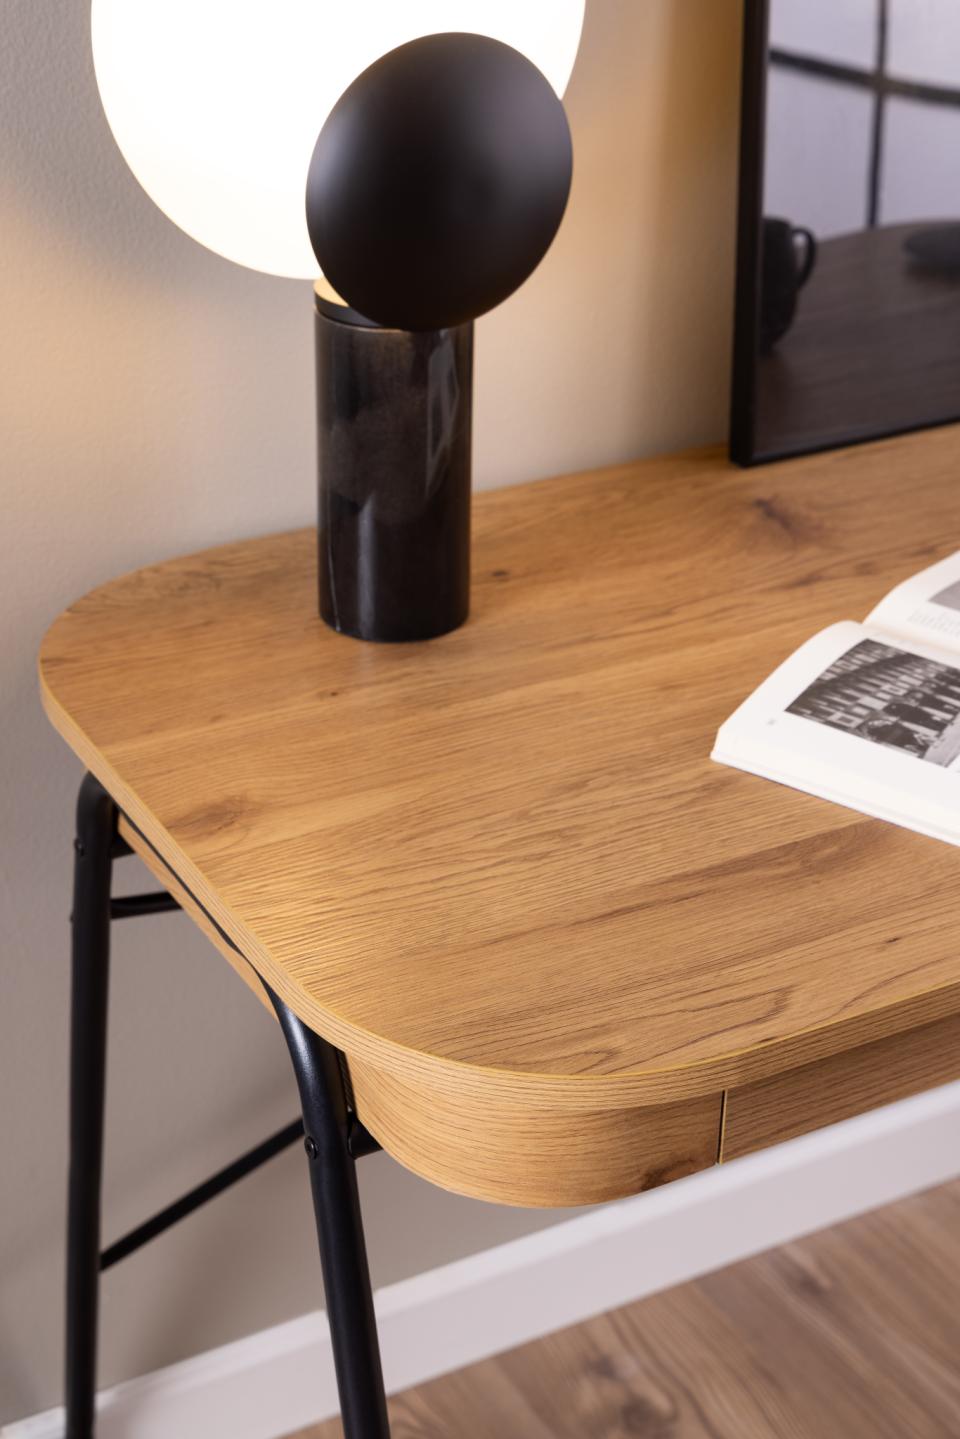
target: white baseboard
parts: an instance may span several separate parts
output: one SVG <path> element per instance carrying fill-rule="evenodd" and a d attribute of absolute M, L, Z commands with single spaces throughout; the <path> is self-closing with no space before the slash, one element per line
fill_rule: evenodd
<path fill-rule="evenodd" d="M 387 1389 L 393 1393 L 951 1178 L 960 1174 L 960 1081 L 641 1196 L 583 1214 L 548 1229 L 381 1289 L 376 1300 Z M 329 1335 L 325 1316 L 318 1311 L 104 1392 L 99 1397 L 98 1439 L 209 1439 L 210 1434 L 230 1434 L 232 1439 L 275 1439 L 338 1412 Z M 54 1410 L 5 1426 L 0 1439 L 61 1439 L 63 1410 Z"/>

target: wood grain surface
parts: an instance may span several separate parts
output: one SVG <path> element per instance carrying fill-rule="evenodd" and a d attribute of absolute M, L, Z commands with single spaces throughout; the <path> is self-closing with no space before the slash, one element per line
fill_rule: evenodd
<path fill-rule="evenodd" d="M 354 1057 L 349 1064 L 358 1115 L 398 1162 L 441 1187 L 493 1202 L 540 1207 L 593 1204 L 636 1194 L 709 1167 L 717 1163 L 723 1113 L 722 1094 L 708 1095 L 670 1104 L 590 1111 L 506 1100 L 493 1104 L 464 1090 L 454 1094 L 438 1093 L 430 1082 L 379 1070 Z"/>
<path fill-rule="evenodd" d="M 359 1063 L 458 1103 L 596 1113 L 705 1097 L 960 1010 L 958 850 L 709 762 L 716 727 L 775 664 L 824 623 L 863 616 L 891 585 L 960 545 L 959 435 L 953 428 L 749 472 L 733 468 L 716 452 L 679 456 L 477 496 L 472 619 L 461 631 L 426 644 L 378 647 L 332 634 L 316 616 L 314 534 L 309 531 L 244 542 L 142 570 L 92 592 L 52 624 L 39 661 L 44 702 L 52 722 L 242 952 L 301 1016 Z"/>
<path fill-rule="evenodd" d="M 960 1015 L 935 1022 L 730 1091 L 726 1094 L 720 1156 L 724 1162 L 960 1078 Z"/>
<path fill-rule="evenodd" d="M 960 1269 L 960 1183 L 955 1182 L 425 1384 L 389 1401 L 394 1439 L 731 1439 L 956 1439 L 960 1406 L 960 1316 L 955 1296 Z M 338 1419 L 303 1430 L 291 1439 L 336 1439 L 343 1433 Z"/>
<path fill-rule="evenodd" d="M 262 1003 L 272 1018 L 276 1019 L 276 1014 L 253 966 L 227 942 L 196 899 L 183 885 L 179 878 L 121 813 L 118 820 L 118 829 L 121 836 L 152 873 L 162 887 L 176 898 L 182 909 L 198 927 L 207 939 L 221 954 Z"/>

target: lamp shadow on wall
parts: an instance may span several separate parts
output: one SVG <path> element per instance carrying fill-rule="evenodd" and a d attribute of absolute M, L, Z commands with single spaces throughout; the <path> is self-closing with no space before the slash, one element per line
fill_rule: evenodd
<path fill-rule="evenodd" d="M 570 203 L 556 242 L 537 272 L 503 309 L 479 321 L 477 377 L 478 472 L 504 484 L 524 477 L 515 458 L 528 448 L 530 424 L 543 425 L 544 473 L 585 468 L 698 443 L 721 442 L 726 435 L 733 300 L 742 0 L 588 0 L 582 43 L 566 97 L 576 153 Z M 536 349 L 517 344 L 517 333 L 543 337 Z"/>

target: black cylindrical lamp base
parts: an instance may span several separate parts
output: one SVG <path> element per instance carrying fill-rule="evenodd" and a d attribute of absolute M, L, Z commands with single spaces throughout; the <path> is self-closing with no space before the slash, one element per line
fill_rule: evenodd
<path fill-rule="evenodd" d="M 336 631 L 369 641 L 415 641 L 434 637 L 459 627 L 467 617 L 469 605 L 473 323 L 436 331 L 412 332 L 375 327 L 345 307 L 328 301 L 318 286 L 316 306 L 316 345 L 319 443 L 319 596 L 321 617 Z"/>

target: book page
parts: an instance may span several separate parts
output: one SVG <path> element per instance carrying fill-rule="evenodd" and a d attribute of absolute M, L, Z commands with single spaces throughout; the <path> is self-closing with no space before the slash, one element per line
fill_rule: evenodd
<path fill-rule="evenodd" d="M 960 550 L 944 560 L 921 571 L 896 587 L 876 607 L 867 618 L 866 624 L 886 631 L 901 638 L 925 640 L 960 652 Z"/>
<path fill-rule="evenodd" d="M 893 643 L 888 633 L 844 622 L 821 632 L 786 660 L 719 730 L 713 758 L 872 814 L 960 843 L 960 657 L 924 644 Z"/>

